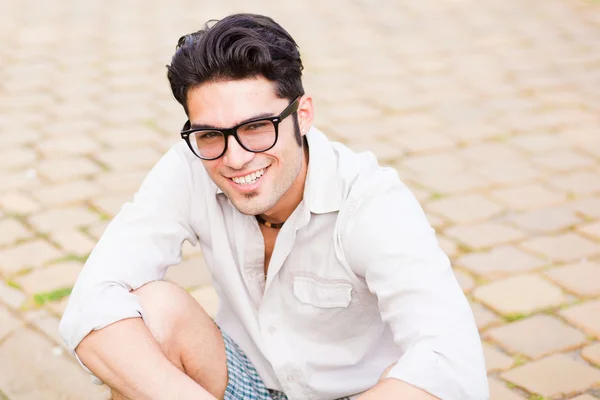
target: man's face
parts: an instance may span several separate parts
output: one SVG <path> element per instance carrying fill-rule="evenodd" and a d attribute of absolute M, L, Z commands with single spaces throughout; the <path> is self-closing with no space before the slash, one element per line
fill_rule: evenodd
<path fill-rule="evenodd" d="M 215 160 L 202 160 L 204 166 L 213 181 L 225 194 L 242 214 L 253 215 L 263 214 L 272 209 L 299 177 L 303 164 L 303 149 L 298 144 L 295 138 L 293 115 L 280 122 L 278 129 L 279 133 L 277 143 L 268 151 L 260 153 L 249 152 L 242 148 L 233 136 L 228 137 L 227 150 L 222 157 Z M 189 119 L 192 125 L 206 125 L 218 128 L 230 128 L 245 121 L 258 117 L 279 115 L 289 104 L 290 100 L 276 97 L 273 84 L 263 77 L 240 80 L 206 83 L 187 92 Z M 246 179 L 239 179 L 249 175 L 256 180 L 246 183 Z"/>

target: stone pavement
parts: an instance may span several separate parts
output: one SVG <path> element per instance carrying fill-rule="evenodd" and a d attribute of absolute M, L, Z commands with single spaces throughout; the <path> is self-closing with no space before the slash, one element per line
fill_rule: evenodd
<path fill-rule="evenodd" d="M 525 2 L 497 0 L 450 0 L 254 1 L 251 8 L 241 1 L 159 0 L 148 1 L 4 0 L 0 4 L 0 399 L 101 399 L 107 397 L 106 387 L 96 387 L 66 352 L 57 334 L 58 321 L 79 269 L 112 216 L 134 192 L 147 171 L 178 138 L 184 115 L 170 94 L 164 71 L 180 35 L 198 29 L 202 21 L 242 10 L 271 14 L 297 38 L 304 56 L 306 89 L 315 96 L 318 127 L 354 148 L 374 151 L 386 165 L 393 166 L 421 201 L 470 301 L 483 339 L 493 400 L 558 398 L 584 400 L 600 398 L 600 5 L 596 0 L 532 0 Z M 197 248 L 184 248 L 185 262 L 169 271 L 169 277 L 189 289 L 213 312 L 217 302 Z"/>

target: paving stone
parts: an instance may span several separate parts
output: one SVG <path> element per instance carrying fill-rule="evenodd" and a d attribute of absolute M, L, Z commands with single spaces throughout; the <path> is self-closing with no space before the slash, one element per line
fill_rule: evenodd
<path fill-rule="evenodd" d="M 509 389 L 508 389 L 506 385 L 491 377 L 489 380 L 490 400 L 521 400 L 526 399 L 515 392 Z"/>
<path fill-rule="evenodd" d="M 600 343 L 595 343 L 591 345 L 584 348 L 583 348 L 581 353 L 583 357 L 585 359 L 598 367 L 600 367 Z"/>
<path fill-rule="evenodd" d="M 515 241 L 522 239 L 525 237 L 521 232 L 504 224 L 489 222 L 473 225 L 464 225 L 452 227 L 444 231 L 445 235 L 458 240 L 473 248 L 483 248 Z"/>
<path fill-rule="evenodd" d="M 8 285 L 2 281 L 0 281 L 0 302 L 1 302 L 15 309 L 19 309 L 25 301 L 26 297 L 22 291 Z"/>
<path fill-rule="evenodd" d="M 48 308 L 56 315 L 60 318 L 64 313 L 68 303 L 69 299 L 69 297 L 67 296 L 58 301 L 55 301 L 48 304 Z"/>
<path fill-rule="evenodd" d="M 98 143 L 86 136 L 76 136 L 78 137 L 58 138 L 54 138 L 51 140 L 40 141 L 36 147 L 42 154 L 48 156 L 92 154 L 101 151 Z"/>
<path fill-rule="evenodd" d="M 551 233 L 557 231 L 566 229 L 583 221 L 576 216 L 573 211 L 565 207 L 561 207 L 559 208 L 548 208 L 534 211 L 530 211 L 517 214 L 511 217 L 510 221 L 517 226 L 520 230 L 529 231 L 533 233 Z"/>
<path fill-rule="evenodd" d="M 435 154 L 433 155 L 423 155 L 406 157 L 402 161 L 402 165 L 405 167 L 422 174 L 437 173 L 444 171 L 447 173 L 459 172 L 463 171 L 466 167 L 465 161 L 453 154 Z"/>
<path fill-rule="evenodd" d="M 582 391 L 600 383 L 600 371 L 580 362 L 575 361 L 562 354 L 555 354 L 548 357 L 524 365 L 513 369 L 507 372 L 502 373 L 501 377 L 524 388 L 530 392 L 544 396 L 562 396 Z"/>
<path fill-rule="evenodd" d="M 23 224 L 16 220 L 12 219 L 2 219 L 0 222 L 0 232 L 3 232 L 0 236 L 0 246 L 8 245 L 20 240 L 28 238 L 32 236 L 31 232 L 28 231 Z"/>
<path fill-rule="evenodd" d="M 426 214 L 429 223 L 434 229 L 438 230 L 445 226 L 446 225 L 446 221 L 442 218 L 432 214 Z"/>
<path fill-rule="evenodd" d="M 70 229 L 90 225 L 98 222 L 100 217 L 90 211 L 85 207 L 81 207 L 58 208 L 54 208 L 50 210 L 35 214 L 28 218 L 30 224 L 40 231 L 45 232 L 52 232 L 58 230 Z"/>
<path fill-rule="evenodd" d="M 169 268 L 165 277 L 165 279 L 169 280 L 185 288 L 193 288 L 211 284 L 211 277 L 208 268 L 205 263 L 204 258 L 192 258 L 183 261 L 179 264 Z"/>
<path fill-rule="evenodd" d="M 141 148 L 137 149 L 133 149 L 105 151 L 95 155 L 95 158 L 107 166 L 110 170 L 115 171 L 119 170 L 130 171 L 138 169 L 147 171 L 160 159 L 161 155 L 158 151 L 150 148 Z"/>
<path fill-rule="evenodd" d="M 82 268 L 81 263 L 73 261 L 66 261 L 33 271 L 28 274 L 20 276 L 14 278 L 27 293 L 31 294 L 52 292 L 57 289 L 72 288 Z"/>
<path fill-rule="evenodd" d="M 29 214 L 40 210 L 41 208 L 40 204 L 34 201 L 29 197 L 24 195 L 17 192 L 9 192 L 4 195 L 0 196 L 0 207 L 8 212 L 22 214 Z"/>
<path fill-rule="evenodd" d="M 492 279 L 493 278 L 502 277 L 517 273 L 528 272 L 543 267 L 546 263 L 544 260 L 526 253 L 513 246 L 499 246 L 487 251 L 467 254 L 462 256 L 456 260 L 455 265 L 463 267 L 481 276 Z"/>
<path fill-rule="evenodd" d="M 95 180 L 103 190 L 109 193 L 121 193 L 131 195 L 137 191 L 141 185 L 147 173 L 145 171 L 121 173 L 121 171 L 118 172 L 104 173 L 96 175 Z"/>
<path fill-rule="evenodd" d="M 512 138 L 509 143 L 527 151 L 537 153 L 546 152 L 550 150 L 562 149 L 568 146 L 568 142 L 561 137 L 543 132 L 545 133 L 521 134 Z"/>
<path fill-rule="evenodd" d="M 381 163 L 387 163 L 391 164 L 399 160 L 403 156 L 404 152 L 402 149 L 389 143 L 385 143 L 380 141 L 371 140 L 368 142 L 363 142 L 353 143 L 351 146 L 352 149 L 357 152 L 367 151 L 373 153 Z"/>
<path fill-rule="evenodd" d="M 0 169 L 0 194 L 4 194 L 7 192 L 13 192 L 16 190 L 28 190 L 39 186 L 39 181 L 37 178 L 35 170 L 27 170 L 15 172 L 5 172 Z"/>
<path fill-rule="evenodd" d="M 593 301 L 588 301 L 561 311 L 560 314 L 562 316 L 572 324 L 580 328 L 589 335 L 593 335 L 598 339 L 600 339 L 600 318 L 598 317 L 600 314 L 600 300 L 591 300 Z"/>
<path fill-rule="evenodd" d="M 457 244 L 453 241 L 442 236 L 439 235 L 437 236 L 440 247 L 448 257 L 452 258 L 458 254 L 458 248 Z"/>
<path fill-rule="evenodd" d="M 485 361 L 488 374 L 494 372 L 510 369 L 509 368 L 513 365 L 514 361 L 512 358 L 498 350 L 494 347 L 487 343 L 482 343 Z"/>
<path fill-rule="evenodd" d="M 569 326 L 555 317 L 544 315 L 537 315 L 502 326 L 493 328 L 486 331 L 485 337 L 490 338 L 497 342 L 510 353 L 518 353 L 523 354 L 532 359 L 536 359 L 548 355 L 552 353 L 575 349 L 586 343 L 586 338 L 580 331 Z"/>
<path fill-rule="evenodd" d="M 60 246 L 63 251 L 69 254 L 82 255 L 88 255 L 92 251 L 96 244 L 96 241 L 79 231 L 74 229 L 67 229 L 53 232 L 51 238 L 54 242 Z"/>
<path fill-rule="evenodd" d="M 48 206 L 52 206 L 75 205 L 94 198 L 100 194 L 100 190 L 96 185 L 84 180 L 80 180 L 39 188 L 32 193 L 35 199 Z"/>
<path fill-rule="evenodd" d="M 517 160 L 512 160 L 509 162 L 501 161 L 489 162 L 482 164 L 475 161 L 471 168 L 486 182 L 491 185 L 497 186 L 500 185 L 514 185 L 527 183 L 542 176 L 542 171 L 533 168 L 524 162 Z"/>
<path fill-rule="evenodd" d="M 571 400 L 597 400 L 597 398 L 592 396 L 588 394 L 583 394 L 572 398 Z"/>
<path fill-rule="evenodd" d="M 541 255 L 553 262 L 571 262 L 594 256 L 600 254 L 600 245 L 592 241 L 574 233 L 567 233 L 554 236 L 537 237 L 526 241 L 520 244 L 522 248 Z"/>
<path fill-rule="evenodd" d="M 477 327 L 479 330 L 483 330 L 491 325 L 495 325 L 503 321 L 497 315 L 480 304 L 471 302 L 470 304 L 472 309 Z"/>
<path fill-rule="evenodd" d="M 218 311 L 219 305 L 219 300 L 218 296 L 216 292 L 212 286 L 205 286 L 194 290 L 191 294 L 202 306 L 206 312 L 209 316 L 214 317 Z"/>
<path fill-rule="evenodd" d="M 459 284 L 463 291 L 463 292 L 467 293 L 471 291 L 474 287 L 475 286 L 475 282 L 473 278 L 467 274 L 459 270 L 454 269 L 453 271 L 456 278 Z"/>
<path fill-rule="evenodd" d="M 0 343 L 4 339 L 10 334 L 19 328 L 23 325 L 21 321 L 12 313 L 4 306 L 0 304 Z"/>
<path fill-rule="evenodd" d="M 596 221 L 596 222 L 578 226 L 577 231 L 584 234 L 593 239 L 600 240 L 600 221 Z"/>
<path fill-rule="evenodd" d="M 556 191 L 552 191 L 538 183 L 534 183 L 513 188 L 499 189 L 491 192 L 491 195 L 514 210 L 528 210 L 541 208 L 547 206 L 557 205 L 563 202 L 567 196 Z"/>
<path fill-rule="evenodd" d="M 553 186 L 568 193 L 572 193 L 578 195 L 582 195 L 600 193 L 600 175 L 590 172 L 576 172 L 565 175 L 555 176 L 548 182 Z"/>
<path fill-rule="evenodd" d="M 420 185 L 434 192 L 445 194 L 451 194 L 463 192 L 476 189 L 481 189 L 489 186 L 489 182 L 485 179 L 473 173 L 465 171 L 457 172 L 451 172 L 440 171 L 424 174 L 423 174 L 410 178 Z"/>
<path fill-rule="evenodd" d="M 578 296 L 585 297 L 600 296 L 600 264 L 595 262 L 588 262 L 584 262 L 553 268 L 545 273 L 545 275 L 566 290 Z"/>
<path fill-rule="evenodd" d="M 116 216 L 121 209 L 125 203 L 132 201 L 132 196 L 124 194 L 115 194 L 117 195 L 104 196 L 93 200 L 93 204 L 101 211 L 107 215 L 112 217 Z"/>
<path fill-rule="evenodd" d="M 98 240 L 99 240 L 102 235 L 110 222 L 110 221 L 105 220 L 103 221 L 97 222 L 91 225 L 87 228 L 87 232 L 94 238 Z"/>
<path fill-rule="evenodd" d="M 456 145 L 455 141 L 450 139 L 445 135 L 423 132 L 418 135 L 411 134 L 403 135 L 395 139 L 395 140 L 402 148 L 408 152 L 416 154 L 449 149 L 453 149 Z"/>
<path fill-rule="evenodd" d="M 427 211 L 436 213 L 456 223 L 465 223 L 480 220 L 488 219 L 500 213 L 503 209 L 502 207 L 489 200 L 484 196 L 477 194 L 468 194 L 466 195 L 461 195 L 445 198 L 427 203 L 425 207 Z"/>
<path fill-rule="evenodd" d="M 590 157 L 572 150 L 562 149 L 538 155 L 532 159 L 535 164 L 552 171 L 563 172 L 570 171 L 579 168 L 583 168 L 595 165 L 594 159 Z"/>
<path fill-rule="evenodd" d="M 17 246 L 0 251 L 0 271 L 6 274 L 13 274 L 26 268 L 40 268 L 49 261 L 60 258 L 63 254 L 44 240 L 37 239 L 33 241 L 21 244 Z"/>
<path fill-rule="evenodd" d="M 12 149 L 9 151 L 0 152 L 0 169 L 8 170 L 27 167 L 35 163 L 36 159 L 35 151 L 25 148 L 17 148 Z"/>
<path fill-rule="evenodd" d="M 558 306 L 566 302 L 567 298 L 558 287 L 536 275 L 519 275 L 477 287 L 473 292 L 474 297 L 478 300 L 482 302 L 488 307 L 504 315 L 519 314 L 528 314 L 535 311 Z"/>
<path fill-rule="evenodd" d="M 572 209 L 584 215 L 589 218 L 600 218 L 600 197 L 590 197 L 588 198 L 580 199 L 568 204 Z"/>
<path fill-rule="evenodd" d="M 521 154 L 517 151 L 501 143 L 489 142 L 485 143 L 479 143 L 467 146 L 459 151 L 459 155 L 467 159 L 481 163 L 487 163 L 495 161 L 504 162 L 521 159 Z"/>
<path fill-rule="evenodd" d="M 105 399 L 107 395 L 107 388 L 93 385 L 90 381 L 89 375 L 66 355 L 57 355 L 53 353 L 54 344 L 39 334 L 27 329 L 20 329 L 12 334 L 0 347 L 0 386 L 10 399 L 46 399 L 50 400 L 67 399 Z"/>
<path fill-rule="evenodd" d="M 25 320 L 36 327 L 52 340 L 56 344 L 62 347 L 65 351 L 69 350 L 59 334 L 59 319 L 52 315 L 47 310 L 41 309 L 26 312 L 24 315 Z"/>
<path fill-rule="evenodd" d="M 74 157 L 70 158 L 59 158 L 43 160 L 35 165 L 39 174 L 52 182 L 62 182 L 71 180 L 85 176 L 89 176 L 100 172 L 101 168 L 90 160 L 83 157 Z"/>

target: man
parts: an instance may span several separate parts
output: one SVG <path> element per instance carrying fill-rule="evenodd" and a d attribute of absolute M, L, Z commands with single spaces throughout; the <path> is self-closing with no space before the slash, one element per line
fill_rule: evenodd
<path fill-rule="evenodd" d="M 173 147 L 150 172 L 131 204 L 126 204 L 107 229 L 79 276 L 60 326 L 62 337 L 84 365 L 113 389 L 113 399 L 334 399 L 350 397 L 361 399 L 484 399 L 488 397 L 486 374 L 478 334 L 470 308 L 418 203 L 392 169 L 380 168 L 371 154 L 356 154 L 340 144 L 331 142 L 313 126 L 313 99 L 303 91 L 301 79 L 302 64 L 295 41 L 282 27 L 268 17 L 237 13 L 180 40 L 167 73 L 173 93 L 189 117 L 180 135 L 185 141 Z M 221 301 L 215 323 L 184 289 L 163 280 L 167 267 L 180 262 L 182 241 L 199 242 Z"/>

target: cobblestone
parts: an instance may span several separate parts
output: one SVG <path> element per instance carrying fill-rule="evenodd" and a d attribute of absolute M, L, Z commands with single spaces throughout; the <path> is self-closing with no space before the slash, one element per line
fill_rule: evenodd
<path fill-rule="evenodd" d="M 562 396 L 571 394 L 581 390 L 584 390 L 596 385 L 600 382 L 600 371 L 581 362 L 575 361 L 562 354 L 554 354 L 546 358 L 523 365 L 501 374 L 501 377 L 522 387 L 531 392 L 540 394 L 544 396 Z"/>
<path fill-rule="evenodd" d="M 554 317 L 545 315 L 539 315 L 528 318 L 506 325 L 487 330 L 484 336 L 497 342 L 505 349 L 511 353 L 519 353 L 533 359 L 539 358 L 556 352 L 560 352 L 576 348 L 586 343 L 586 336 L 578 330 L 569 326 L 563 322 Z"/>
<path fill-rule="evenodd" d="M 540 396 L 586 400 L 599 396 L 600 274 L 600 76 L 600 3 L 582 0 L 556 0 L 521 2 L 463 0 L 446 2 L 403 0 L 374 3 L 368 1 L 284 3 L 256 0 L 249 11 L 267 11 L 296 37 L 303 54 L 305 87 L 316 103 L 316 126 L 331 137 L 355 149 L 375 152 L 382 164 L 391 166 L 419 199 L 469 301 L 484 343 L 492 400 L 534 399 Z M 182 32 L 196 31 L 204 21 L 238 10 L 240 1 L 157 0 L 141 14 L 127 2 L 115 2 L 59 0 L 36 3 L 8 0 L 0 13 L 0 298 L 0 396 L 9 400 L 107 398 L 106 387 L 96 388 L 74 360 L 62 348 L 55 329 L 69 297 L 32 309 L 32 296 L 71 287 L 85 258 L 123 203 L 131 199 L 151 167 L 175 143 L 186 116 L 169 91 L 164 69 Z M 169 270 L 166 277 L 187 288 L 212 316 L 219 304 L 199 247 L 183 243 L 183 263 Z"/>

